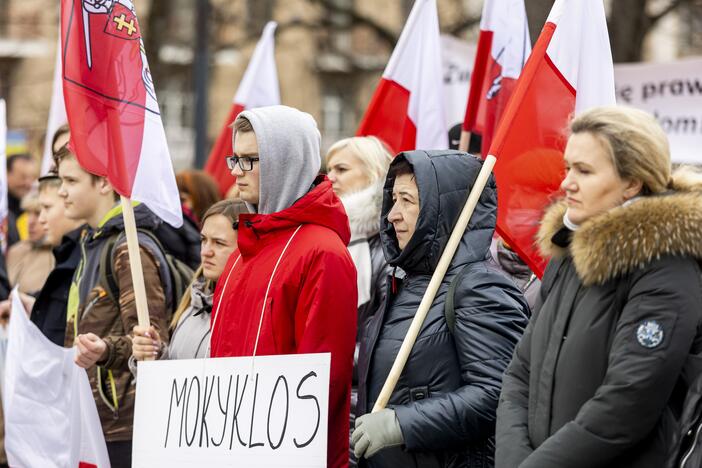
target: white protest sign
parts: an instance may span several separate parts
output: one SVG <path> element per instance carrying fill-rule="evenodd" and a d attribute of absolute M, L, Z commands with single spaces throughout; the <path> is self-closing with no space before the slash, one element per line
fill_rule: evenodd
<path fill-rule="evenodd" d="M 476 46 L 472 44 L 449 35 L 441 35 L 441 41 L 442 63 L 443 67 L 444 95 L 445 102 L 444 107 L 446 114 L 446 121 L 450 129 L 454 125 L 463 122 L 465 114 L 472 70 L 475 58 Z"/>
<path fill-rule="evenodd" d="M 318 354 L 250 357 L 139 362 L 133 440 L 133 467 L 142 468 L 206 466 L 210 468 L 223 467 L 326 467 L 327 451 L 328 404 L 330 373 L 330 353 Z"/>
<path fill-rule="evenodd" d="M 618 104 L 627 105 L 645 110 L 653 114 L 661 125 L 669 138 L 672 162 L 702 164 L 702 58 L 694 58 L 668 63 L 643 63 L 614 65 L 615 79 Z"/>

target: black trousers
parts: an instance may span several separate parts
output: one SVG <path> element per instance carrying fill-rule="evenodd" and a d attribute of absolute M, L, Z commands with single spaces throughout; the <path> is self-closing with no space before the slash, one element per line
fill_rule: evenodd
<path fill-rule="evenodd" d="M 106 442 L 109 457 L 112 468 L 131 468 L 132 464 L 132 441 L 119 441 L 117 442 Z"/>

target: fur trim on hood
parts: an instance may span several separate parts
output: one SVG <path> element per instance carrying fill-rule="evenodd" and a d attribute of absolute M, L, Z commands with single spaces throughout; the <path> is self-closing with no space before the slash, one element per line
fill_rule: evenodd
<path fill-rule="evenodd" d="M 702 259 L 702 175 L 688 168 L 680 168 L 673 176 L 672 191 L 662 194 L 642 197 L 625 206 L 616 207 L 583 223 L 573 234 L 569 247 L 561 248 L 552 242 L 553 236 L 564 227 L 563 216 L 567 208 L 564 201 L 555 202 L 546 212 L 537 235 L 537 242 L 543 255 L 559 257 L 569 253 L 572 257 L 577 272 L 584 285 L 603 284 L 609 280 L 631 272 L 665 255 L 685 256 Z"/>
<path fill-rule="evenodd" d="M 360 191 L 340 197 L 346 211 L 348 217 L 351 230 L 351 241 L 360 238 L 369 238 L 379 233 L 381 208 L 383 197 L 383 185 L 384 181 L 382 180 Z"/>

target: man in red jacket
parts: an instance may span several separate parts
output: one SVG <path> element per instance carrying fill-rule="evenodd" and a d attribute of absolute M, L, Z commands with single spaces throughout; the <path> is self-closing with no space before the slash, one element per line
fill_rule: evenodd
<path fill-rule="evenodd" d="M 233 147 L 235 156 L 226 158 L 242 197 L 252 214 L 240 216 L 238 231 L 238 250 L 233 253 L 217 286 L 213 307 L 211 357 L 318 353 L 331 352 L 327 460 L 329 468 L 348 466 L 348 421 L 355 340 L 357 295 L 355 269 L 346 246 L 351 238 L 346 212 L 325 176 L 317 177 L 320 167 L 320 135 L 314 120 L 310 115 L 285 106 L 271 106 L 242 112 L 234 123 Z"/>

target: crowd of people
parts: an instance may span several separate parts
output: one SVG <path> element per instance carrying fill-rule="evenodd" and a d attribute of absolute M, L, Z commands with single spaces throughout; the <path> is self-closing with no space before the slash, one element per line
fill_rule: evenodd
<path fill-rule="evenodd" d="M 650 114 L 628 108 L 610 107 L 587 110 L 572 121 L 564 157 L 563 196 L 545 211 L 537 239 L 542 254 L 551 259 L 541 283 L 505 240 L 495 236 L 498 188 L 490 176 L 386 406 L 374 412 L 379 395 L 483 163 L 478 156 L 454 150 L 408 151 L 395 155 L 376 137 L 353 137 L 336 142 L 321 159 L 321 137 L 313 116 L 286 106 L 273 106 L 243 111 L 233 124 L 233 155 L 226 157 L 233 184 L 225 197 L 206 172 L 189 170 L 176 174 L 185 224 L 171 228 L 139 202 L 134 207 L 151 326 L 139 327 L 121 204 L 109 181 L 82 168 L 65 126 L 54 137 L 54 168 L 36 181 L 38 162 L 28 154 L 8 157 L 8 249 L 0 280 L 2 298 L 16 285 L 29 317 L 53 343 L 76 348 L 76 363 L 87 370 L 113 468 L 131 466 L 134 405 L 139 361 L 331 352 L 328 418 L 327 464 L 331 467 L 647 467 L 702 467 L 702 173 L 688 167 L 672 168 L 666 135 Z M 7 299 L 0 306 L 4 322 L 11 313 Z"/>

